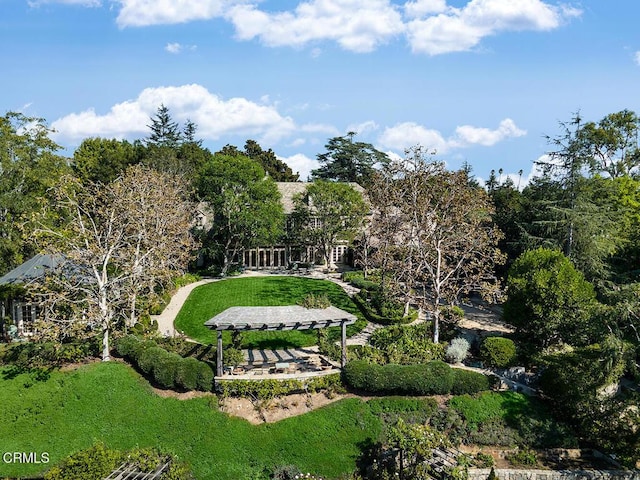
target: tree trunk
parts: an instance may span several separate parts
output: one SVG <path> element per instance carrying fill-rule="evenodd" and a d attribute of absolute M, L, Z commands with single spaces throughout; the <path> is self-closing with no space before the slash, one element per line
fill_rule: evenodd
<path fill-rule="evenodd" d="M 439 321 L 440 311 L 437 305 L 433 312 L 433 342 L 437 344 L 438 342 L 439 344 Z"/>
<path fill-rule="evenodd" d="M 131 296 L 130 311 L 130 315 L 128 325 L 129 328 L 132 328 L 137 322 L 136 309 L 136 305 L 137 295 L 134 290 L 134 292 Z"/>
<path fill-rule="evenodd" d="M 107 327 L 103 327 L 103 337 L 102 344 L 103 348 L 102 355 L 102 360 L 103 362 L 110 361 L 109 339 L 109 328 Z"/>

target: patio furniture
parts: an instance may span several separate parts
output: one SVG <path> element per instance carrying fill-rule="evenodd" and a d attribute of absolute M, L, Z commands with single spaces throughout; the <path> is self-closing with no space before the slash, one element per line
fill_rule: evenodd
<path fill-rule="evenodd" d="M 288 362 L 277 362 L 275 365 L 275 369 L 276 373 L 284 373 L 289 369 L 290 365 Z"/>

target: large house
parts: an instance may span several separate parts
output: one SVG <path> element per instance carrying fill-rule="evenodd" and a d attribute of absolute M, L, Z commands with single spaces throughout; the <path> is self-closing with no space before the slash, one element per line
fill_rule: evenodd
<path fill-rule="evenodd" d="M 235 261 L 243 267 L 251 269 L 272 269 L 288 267 L 294 264 L 314 264 L 323 262 L 322 254 L 316 246 L 287 244 L 284 240 L 281 244 L 263 246 L 256 248 L 246 249 L 239 254 Z M 275 182 L 280 193 L 284 212 L 287 217 L 286 227 L 289 231 L 293 227 L 290 217 L 294 210 L 294 196 L 299 195 L 304 195 L 309 184 L 305 182 Z M 349 247 L 345 241 L 333 247 L 330 257 L 332 266 L 337 266 L 351 263 L 349 252 Z M 349 183 L 358 192 L 363 193 L 364 189 L 358 183 Z"/>

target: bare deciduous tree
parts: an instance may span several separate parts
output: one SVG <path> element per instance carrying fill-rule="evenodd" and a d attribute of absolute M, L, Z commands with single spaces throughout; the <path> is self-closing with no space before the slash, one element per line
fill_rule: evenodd
<path fill-rule="evenodd" d="M 107 185 L 93 184 L 83 185 L 68 176 L 56 189 L 57 201 L 54 211 L 45 211 L 43 215 L 64 219 L 59 229 L 41 228 L 37 235 L 48 251 L 65 259 L 57 268 L 48 275 L 35 292 L 45 309 L 44 321 L 38 326 L 40 335 L 57 338 L 86 335 L 100 328 L 102 335 L 103 360 L 109 360 L 109 335 L 118 323 L 132 325 L 137 321 L 136 302 L 141 292 L 153 296 L 155 286 L 183 270 L 193 249 L 190 233 L 191 211 L 187 202 L 184 184 L 178 179 L 141 166 L 136 166 L 128 169 L 122 177 Z"/>
<path fill-rule="evenodd" d="M 429 161 L 423 147 L 409 149 L 403 161 L 394 162 L 384 169 L 374 182 L 371 198 L 374 208 L 374 218 L 379 244 L 380 265 L 392 279 L 391 284 L 398 286 L 405 300 L 409 298 L 431 314 L 434 322 L 434 343 L 439 341 L 439 323 L 441 306 L 457 304 L 462 294 L 475 290 L 489 296 L 498 290 L 493 271 L 495 266 L 505 260 L 496 245 L 503 235 L 491 222 L 493 207 L 485 190 L 470 185 L 465 171 L 448 172 L 442 163 Z"/>

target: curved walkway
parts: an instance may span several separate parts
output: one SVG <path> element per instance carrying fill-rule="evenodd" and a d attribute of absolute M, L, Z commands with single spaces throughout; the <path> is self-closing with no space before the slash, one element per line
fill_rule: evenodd
<path fill-rule="evenodd" d="M 180 288 L 171 298 L 170 302 L 165 308 L 160 315 L 152 315 L 150 319 L 157 321 L 158 327 L 158 332 L 163 336 L 168 337 L 172 337 L 176 335 L 176 331 L 174 325 L 175 318 L 189 295 L 196 287 L 219 280 L 220 279 L 204 279 L 197 282 L 192 283 Z"/>

